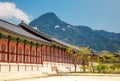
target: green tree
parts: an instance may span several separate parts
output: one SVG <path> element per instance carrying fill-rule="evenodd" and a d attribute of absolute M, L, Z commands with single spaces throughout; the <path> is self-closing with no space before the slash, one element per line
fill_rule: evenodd
<path fill-rule="evenodd" d="M 104 72 L 110 68 L 105 64 L 103 64 L 99 63 L 101 64 L 97 65 L 96 69 L 97 69 L 99 73 Z"/>
<path fill-rule="evenodd" d="M 72 55 L 72 60 L 71 58 L 73 65 L 74 63 L 75 73 L 76 71 L 76 62 L 78 59 L 78 51 L 77 50 L 72 48 L 73 47 L 68 47 L 67 50 L 68 53 Z"/>
<path fill-rule="evenodd" d="M 92 66 L 93 65 L 93 62 L 92 62 L 93 60 L 92 60 L 93 50 L 88 47 L 82 47 L 80 48 L 79 55 L 80 55 L 80 60 L 82 65 L 82 68 L 84 68 L 83 70 L 83 72 L 86 72 L 86 70 L 87 68 L 86 68 L 86 64 L 88 66 L 89 65 L 89 66 Z M 84 68 L 85 67 L 85 68 Z"/>
<path fill-rule="evenodd" d="M 101 57 L 100 56 L 100 61 L 103 63 L 115 63 L 119 61 L 119 58 L 114 55 L 114 54 L 107 51 L 103 51 Z"/>
<path fill-rule="evenodd" d="M 104 72 L 106 69 L 106 71 L 109 70 L 110 72 L 110 68 L 113 72 L 118 66 L 119 64 L 119 57 L 115 55 L 114 54 L 109 52 L 110 51 L 103 51 L 101 55 L 98 59 L 99 66 L 98 64 L 97 68 L 98 72 L 102 72 L 100 71 Z M 105 67 L 105 68 L 104 69 L 104 67 Z M 108 70 L 108 68 L 109 68 L 109 69 Z"/>
<path fill-rule="evenodd" d="M 120 50 L 118 50 L 118 55 L 119 61 L 120 63 Z"/>

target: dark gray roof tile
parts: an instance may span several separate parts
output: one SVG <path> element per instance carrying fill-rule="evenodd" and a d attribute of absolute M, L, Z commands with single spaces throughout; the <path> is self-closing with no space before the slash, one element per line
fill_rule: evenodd
<path fill-rule="evenodd" d="M 13 32 L 16 33 L 29 37 L 33 39 L 40 40 L 41 41 L 48 42 L 49 44 L 49 42 L 43 39 L 41 39 L 41 38 L 34 35 L 26 31 L 22 28 L 13 24 L 7 22 L 2 20 L 0 20 L 0 27 Z"/>

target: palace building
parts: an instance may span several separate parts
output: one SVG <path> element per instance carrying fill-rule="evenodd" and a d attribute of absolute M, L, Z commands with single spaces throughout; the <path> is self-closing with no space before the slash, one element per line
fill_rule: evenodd
<path fill-rule="evenodd" d="M 4 76 L 11 75 L 11 76 L 16 75 L 20 75 L 21 77 L 25 77 L 21 75 L 24 73 L 27 76 L 48 73 L 65 72 L 69 72 L 74 71 L 74 65 L 72 61 L 72 55 L 68 53 L 66 49 L 70 46 L 69 44 L 62 42 L 45 34 L 38 31 L 29 26 L 23 22 L 22 21 L 19 25 L 15 25 L 10 23 L 3 20 L 0 20 L 0 76 Z M 77 62 L 77 66 L 78 70 L 80 70 L 80 66 L 79 62 Z"/>

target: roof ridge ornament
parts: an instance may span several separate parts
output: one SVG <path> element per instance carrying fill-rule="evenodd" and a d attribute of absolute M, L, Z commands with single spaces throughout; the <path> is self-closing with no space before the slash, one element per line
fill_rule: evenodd
<path fill-rule="evenodd" d="M 24 23 L 23 19 L 21 22 L 22 23 Z"/>

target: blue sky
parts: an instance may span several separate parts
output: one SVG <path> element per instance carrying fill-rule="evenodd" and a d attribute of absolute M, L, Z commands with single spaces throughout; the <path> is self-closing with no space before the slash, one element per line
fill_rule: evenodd
<path fill-rule="evenodd" d="M 105 30 L 107 31 L 120 33 L 120 0 L 0 0 L 2 4 L 4 2 L 15 3 L 13 4 L 17 7 L 15 8 L 21 10 L 21 12 L 26 13 L 22 15 L 26 17 L 26 18 L 27 22 L 29 22 L 34 19 L 47 12 L 53 12 L 62 20 L 73 25 L 83 25 L 90 26 L 92 29 L 97 30 Z M 15 14 L 17 18 L 18 15 Z M 28 16 L 30 18 L 27 20 Z M 21 16 L 19 19 L 22 18 Z M 1 18 L 3 18 L 2 16 Z"/>

